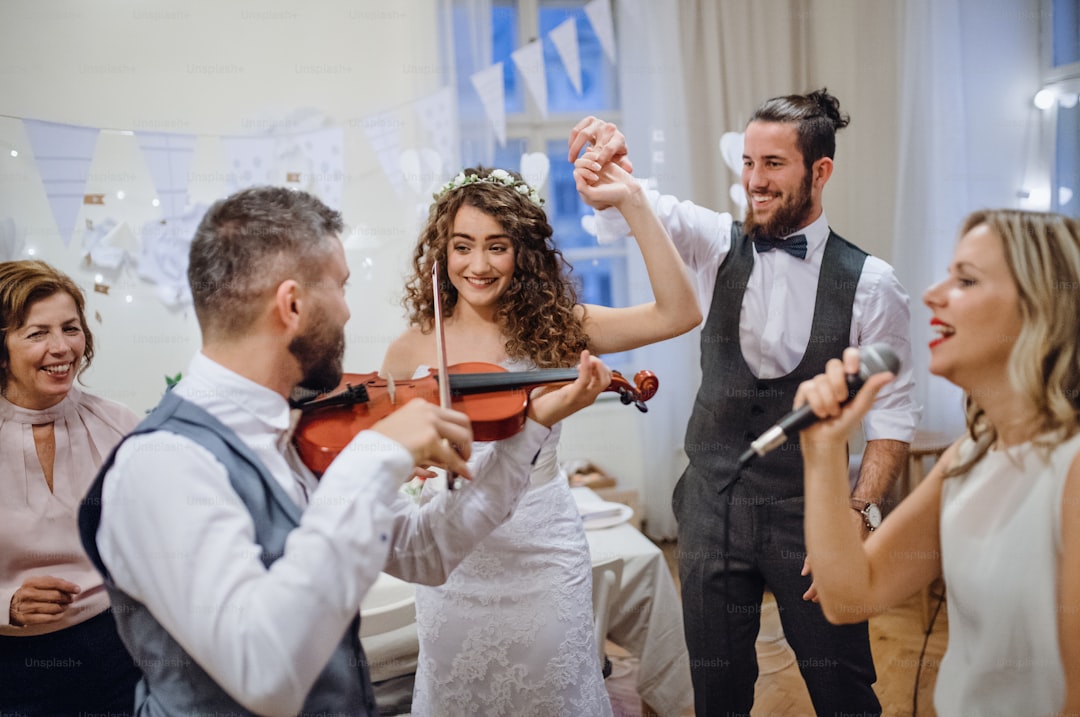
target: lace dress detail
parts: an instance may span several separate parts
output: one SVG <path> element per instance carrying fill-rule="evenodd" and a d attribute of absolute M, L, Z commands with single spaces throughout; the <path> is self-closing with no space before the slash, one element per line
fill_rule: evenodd
<path fill-rule="evenodd" d="M 612 714 L 593 634 L 591 559 L 582 523 L 566 477 L 558 466 L 557 447 L 560 431 L 557 425 L 542 447 L 531 474 L 531 485 L 509 520 L 492 532 L 451 574 L 445 585 L 434 587 L 416 586 L 416 607 L 420 648 L 412 708 L 414 714 L 443 716 L 502 715 L 517 717 L 605 717 Z M 491 450 L 493 444 L 476 444 L 473 452 Z"/>

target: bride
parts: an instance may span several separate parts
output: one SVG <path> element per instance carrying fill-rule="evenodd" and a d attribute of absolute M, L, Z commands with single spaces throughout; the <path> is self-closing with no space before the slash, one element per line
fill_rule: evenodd
<path fill-rule="evenodd" d="M 578 188 L 593 202 L 617 207 L 633 231 L 649 274 L 655 301 L 625 309 L 579 304 L 561 253 L 556 249 L 539 194 L 515 173 L 499 169 L 466 169 L 440 190 L 419 239 L 405 296 L 411 327 L 389 347 L 381 373 L 404 380 L 436 364 L 431 267 L 438 261 L 447 364 L 481 360 L 513 370 L 572 367 L 584 349 L 599 354 L 624 351 L 685 333 L 701 322 L 696 298 L 680 258 L 635 180 L 614 163 L 601 167 L 588 152 L 574 163 Z M 535 458 L 530 487 L 509 519 L 486 538 L 439 587 L 417 587 L 416 604 L 420 648 L 412 711 L 426 715 L 612 715 L 592 630 L 591 561 L 583 526 L 557 457 L 558 426 Z M 584 170 L 601 175 L 596 184 L 585 184 L 578 173 Z M 436 489 L 433 480 L 424 486 L 423 501 Z"/>

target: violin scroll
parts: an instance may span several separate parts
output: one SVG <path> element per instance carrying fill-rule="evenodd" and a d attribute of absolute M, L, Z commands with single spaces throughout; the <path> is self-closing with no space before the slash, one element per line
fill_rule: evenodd
<path fill-rule="evenodd" d="M 643 414 L 649 410 L 645 403 L 654 396 L 658 389 L 659 383 L 658 377 L 652 372 L 647 370 L 640 370 L 635 374 L 633 386 L 619 371 L 612 371 L 612 380 L 608 390 L 613 390 L 617 392 L 623 405 L 633 404 Z"/>

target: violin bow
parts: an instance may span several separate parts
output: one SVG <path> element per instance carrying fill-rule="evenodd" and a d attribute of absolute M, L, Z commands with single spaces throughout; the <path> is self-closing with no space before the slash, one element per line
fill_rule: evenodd
<path fill-rule="evenodd" d="M 447 364 L 445 340 L 439 284 L 439 262 L 435 260 L 432 266 L 431 278 L 433 294 L 434 329 L 436 344 L 436 354 L 438 375 L 439 403 L 442 408 L 452 408 L 450 384 Z M 447 480 L 448 490 L 456 490 L 458 477 L 453 471 L 447 469 Z"/>

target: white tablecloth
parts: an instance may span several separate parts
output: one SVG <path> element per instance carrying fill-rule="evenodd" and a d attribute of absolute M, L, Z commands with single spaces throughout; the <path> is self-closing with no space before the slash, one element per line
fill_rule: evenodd
<path fill-rule="evenodd" d="M 617 557 L 623 560 L 622 582 L 610 616 L 608 638 L 639 658 L 638 694 L 661 715 L 678 715 L 693 705 L 693 695 L 679 599 L 675 585 L 661 550 L 641 533 L 627 523 L 586 532 L 594 563 Z M 362 640 L 374 681 L 380 681 L 415 671 L 418 646 L 414 621 L 401 607 L 402 597 L 412 586 L 383 574 L 361 603 Z M 589 488 L 574 488 L 573 492 L 578 503 L 601 500 Z"/>
<path fill-rule="evenodd" d="M 678 715 L 693 705 L 693 692 L 684 635 L 680 599 L 662 551 L 640 532 L 627 523 L 612 527 L 586 531 L 593 561 L 600 562 L 615 557 L 622 558 L 624 562 L 620 589 L 610 617 L 608 638 L 639 658 L 638 693 L 659 715 Z M 573 492 L 579 505 L 601 499 L 589 488 L 573 488 Z"/>

